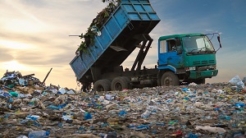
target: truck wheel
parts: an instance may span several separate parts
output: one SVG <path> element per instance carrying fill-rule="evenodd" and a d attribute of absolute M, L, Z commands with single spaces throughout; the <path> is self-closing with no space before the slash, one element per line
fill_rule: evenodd
<path fill-rule="evenodd" d="M 127 83 L 127 87 L 124 89 L 131 89 L 132 88 L 130 84 L 131 81 L 130 78 L 122 76 L 124 77 L 121 78 L 125 79 L 125 80 Z"/>
<path fill-rule="evenodd" d="M 178 75 L 176 75 L 172 72 L 168 71 L 170 72 L 165 72 L 162 76 L 161 81 L 161 85 L 164 86 L 178 86 L 179 84 L 179 80 L 177 76 Z"/>
<path fill-rule="evenodd" d="M 109 91 L 110 89 L 110 81 L 107 79 L 101 79 L 103 80 L 99 80 L 95 82 L 94 86 L 94 90 L 97 91 Z"/>
<path fill-rule="evenodd" d="M 128 89 L 129 87 L 130 80 L 126 77 L 116 77 L 118 78 L 114 78 L 111 84 L 111 90 L 123 91 L 122 90 L 124 89 Z"/>

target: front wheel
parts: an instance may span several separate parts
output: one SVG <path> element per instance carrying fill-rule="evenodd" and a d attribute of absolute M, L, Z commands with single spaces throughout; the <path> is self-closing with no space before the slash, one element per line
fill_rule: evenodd
<path fill-rule="evenodd" d="M 177 76 L 177 74 L 176 76 L 173 72 L 167 71 L 169 72 L 165 72 L 162 76 L 161 81 L 161 85 L 164 86 L 178 86 L 179 84 L 179 80 Z"/>

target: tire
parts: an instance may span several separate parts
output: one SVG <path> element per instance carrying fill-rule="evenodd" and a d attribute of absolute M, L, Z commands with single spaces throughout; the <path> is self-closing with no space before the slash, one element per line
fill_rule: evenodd
<path fill-rule="evenodd" d="M 124 89 L 131 89 L 132 88 L 130 84 L 131 81 L 130 78 L 123 76 L 122 78 L 126 80 L 124 81 L 126 81 L 128 85 L 127 88 Z"/>
<path fill-rule="evenodd" d="M 178 86 L 179 84 L 179 80 L 177 76 L 177 74 L 176 76 L 173 72 L 167 71 L 169 72 L 165 72 L 162 76 L 161 81 L 161 85 L 164 86 Z"/>
<path fill-rule="evenodd" d="M 92 88 L 96 91 L 100 91 L 98 92 L 103 91 L 110 91 L 110 81 L 107 79 L 101 79 L 103 80 L 99 80 L 94 83 L 94 87 Z"/>
<path fill-rule="evenodd" d="M 130 79 L 126 77 L 118 77 L 114 78 L 111 84 L 111 90 L 120 91 L 124 90 L 125 89 L 129 89 L 130 87 L 129 88 Z"/>

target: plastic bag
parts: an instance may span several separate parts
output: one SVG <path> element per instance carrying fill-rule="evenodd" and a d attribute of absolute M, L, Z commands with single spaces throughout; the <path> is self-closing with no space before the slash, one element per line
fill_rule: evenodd
<path fill-rule="evenodd" d="M 244 84 L 238 75 L 236 75 L 236 76 L 232 78 L 229 82 L 230 83 L 234 85 L 236 85 L 241 88 L 244 88 Z"/>
<path fill-rule="evenodd" d="M 246 77 L 244 77 L 242 81 L 245 85 L 246 83 Z"/>
<path fill-rule="evenodd" d="M 221 134 L 226 132 L 227 131 L 223 128 L 217 127 L 203 126 L 196 126 L 195 129 L 197 130 L 201 130 L 208 131 L 212 133 L 220 133 Z"/>

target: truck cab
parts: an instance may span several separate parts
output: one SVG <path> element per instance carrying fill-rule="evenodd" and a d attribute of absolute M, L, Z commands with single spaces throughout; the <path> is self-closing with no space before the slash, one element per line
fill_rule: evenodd
<path fill-rule="evenodd" d="M 160 71 L 159 76 L 159 80 L 160 85 L 178 85 L 182 82 L 194 82 L 198 84 L 204 84 L 206 78 L 210 78 L 217 75 L 218 71 L 216 68 L 216 51 L 212 43 L 206 34 L 195 33 L 193 34 L 178 34 L 160 37 L 158 41 L 158 70 Z"/>

